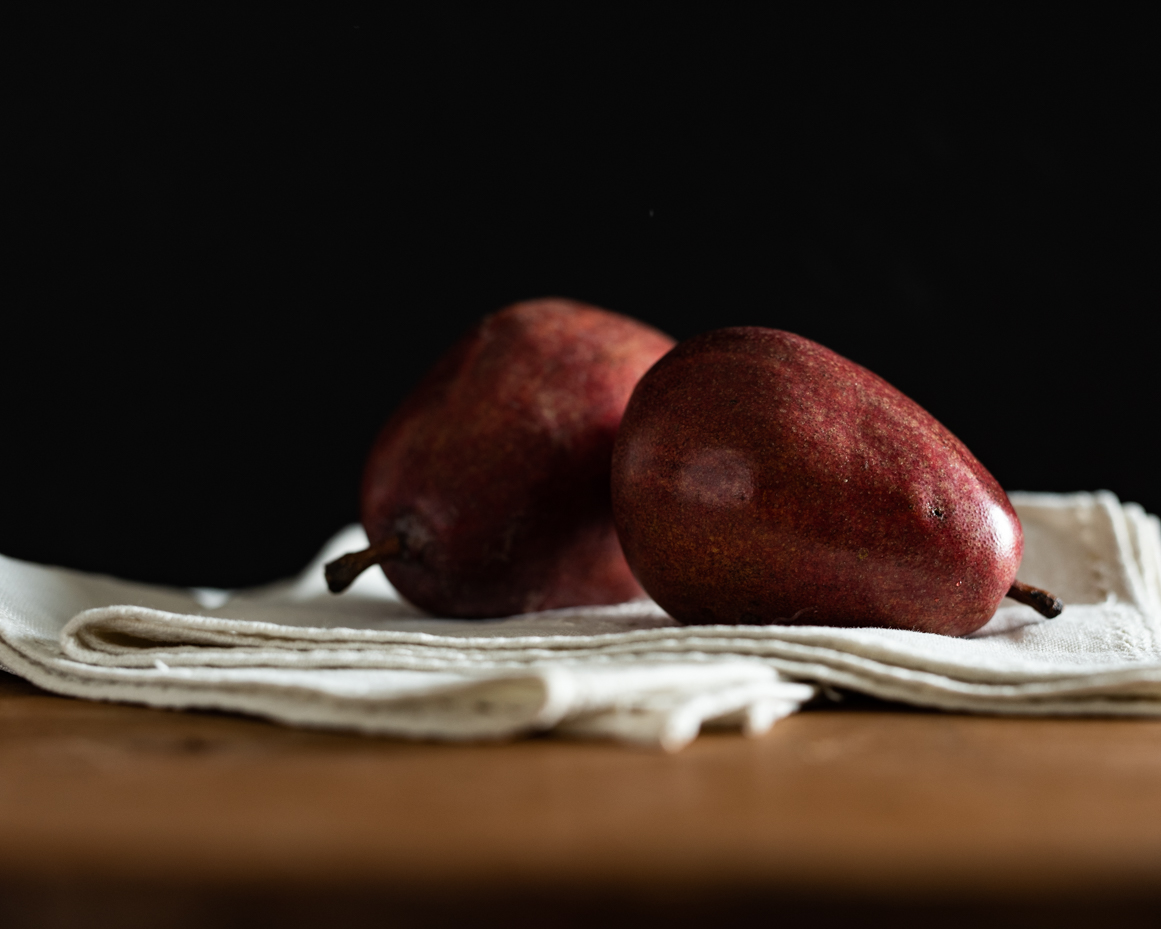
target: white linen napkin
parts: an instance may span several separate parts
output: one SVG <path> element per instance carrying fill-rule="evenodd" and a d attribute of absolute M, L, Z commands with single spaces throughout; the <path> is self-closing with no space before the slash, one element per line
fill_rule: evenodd
<path fill-rule="evenodd" d="M 1068 604 L 1060 618 L 1045 620 L 1028 607 L 1005 600 L 990 623 L 967 639 L 876 628 L 843 629 L 802 626 L 679 626 L 651 601 L 551 611 L 491 621 L 433 619 L 401 600 L 378 570 L 365 573 L 341 598 L 325 592 L 322 563 L 367 543 L 357 525 L 340 532 L 295 580 L 247 591 L 183 590 L 154 587 L 0 558 L 0 662 L 49 691 L 177 708 L 214 708 L 252 713 L 289 723 L 425 738 L 500 738 L 546 729 L 680 748 L 707 722 L 761 732 L 813 695 L 811 684 L 835 685 L 890 699 L 946 709 L 1003 713 L 1161 715 L 1161 534 L 1157 518 L 1104 492 L 1095 494 L 1012 494 L 1027 542 L 1020 580 L 1052 590 Z"/>

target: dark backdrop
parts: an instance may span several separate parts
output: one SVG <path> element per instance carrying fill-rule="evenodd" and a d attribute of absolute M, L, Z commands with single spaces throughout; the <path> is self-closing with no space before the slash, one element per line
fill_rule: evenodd
<path fill-rule="evenodd" d="M 820 341 L 886 377 L 948 424 L 1009 489 L 1107 489 L 1161 512 L 1154 448 L 1159 395 L 1151 319 L 1157 315 L 1156 73 L 1143 22 L 854 19 L 836 15 L 811 23 L 728 17 L 506 18 L 446 9 L 424 20 L 249 21 L 225 17 L 36 21 L 21 33 L 13 148 L 23 156 L 9 178 L 10 270 L 5 284 L 0 553 L 164 583 L 234 586 L 265 581 L 296 571 L 332 531 L 355 518 L 361 461 L 379 426 L 433 360 L 476 318 L 515 300 L 550 294 L 574 297 L 641 318 L 679 337 L 734 323 L 786 328 Z"/>

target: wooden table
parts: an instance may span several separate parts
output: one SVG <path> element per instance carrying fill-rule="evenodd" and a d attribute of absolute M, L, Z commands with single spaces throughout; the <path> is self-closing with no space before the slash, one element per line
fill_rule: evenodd
<path fill-rule="evenodd" d="M 922 712 L 858 699 L 783 720 L 763 739 L 708 734 L 675 757 L 606 743 L 540 738 L 510 744 L 438 745 L 291 729 L 229 714 L 170 712 L 60 698 L 0 673 L 0 926 L 394 925 L 683 925 L 771 923 L 802 926 L 903 924 L 1154 925 L 1161 910 L 1161 721 L 987 718 Z"/>

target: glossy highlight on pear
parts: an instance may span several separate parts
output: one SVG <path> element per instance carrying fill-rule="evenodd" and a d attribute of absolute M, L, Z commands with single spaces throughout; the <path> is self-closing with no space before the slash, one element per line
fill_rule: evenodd
<path fill-rule="evenodd" d="M 674 618 L 689 624 L 781 623 L 888 627 L 959 636 L 983 626 L 1009 591 L 1049 615 L 1053 595 L 1013 586 L 1023 550 L 1022 526 L 1003 489 L 960 441 L 921 407 L 872 372 L 801 336 L 757 326 L 712 331 L 679 344 L 642 378 L 629 403 L 613 453 L 612 492 L 615 519 L 626 557 L 645 590 Z"/>
<path fill-rule="evenodd" d="M 385 425 L 367 458 L 361 492 L 361 517 L 372 547 L 343 556 L 325 567 L 330 590 L 340 592 L 368 567 L 379 564 L 402 597 L 437 616 L 487 618 L 569 606 L 623 602 L 644 595 L 623 557 L 612 519 L 609 484 L 612 447 L 628 397 L 641 375 L 675 343 L 668 336 L 635 320 L 572 300 L 544 299 L 515 304 L 485 318 L 444 355 Z"/>

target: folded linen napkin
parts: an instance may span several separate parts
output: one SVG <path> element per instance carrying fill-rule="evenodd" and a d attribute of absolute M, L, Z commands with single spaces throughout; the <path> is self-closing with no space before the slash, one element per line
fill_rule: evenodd
<path fill-rule="evenodd" d="M 288 722 L 428 738 L 493 738 L 546 729 L 681 747 L 706 723 L 763 731 L 814 693 L 804 682 L 836 685 L 885 698 L 945 709 L 1033 714 L 1161 714 L 1161 532 L 1157 518 L 1104 492 L 1095 494 L 1012 494 L 1026 534 L 1021 580 L 1053 590 L 1068 606 L 1054 621 L 1006 599 L 986 627 L 963 639 L 900 630 L 795 626 L 679 626 L 651 601 L 551 611 L 489 622 L 430 618 L 400 599 L 379 571 L 366 572 L 342 598 L 326 593 L 321 565 L 339 554 L 367 544 L 359 526 L 340 532 L 297 579 L 249 591 L 181 590 L 152 587 L 0 558 L 0 662 L 42 687 L 63 693 L 161 706 L 237 710 Z"/>

